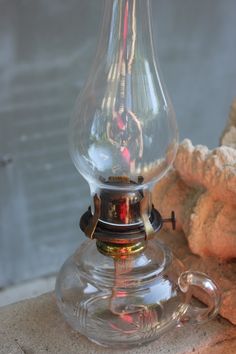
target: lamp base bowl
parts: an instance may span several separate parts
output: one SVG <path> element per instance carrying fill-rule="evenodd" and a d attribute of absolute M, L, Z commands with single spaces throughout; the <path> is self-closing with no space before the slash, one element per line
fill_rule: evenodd
<path fill-rule="evenodd" d="M 71 327 L 87 337 L 92 341 L 106 347 L 121 348 L 129 348 L 142 345 L 156 339 L 164 332 L 177 325 L 181 320 L 188 307 L 188 296 L 181 291 L 178 286 L 178 276 L 183 270 L 182 264 L 172 257 L 171 253 L 167 247 L 156 240 L 148 241 L 146 247 L 141 250 L 139 254 L 134 254 L 116 259 L 97 251 L 96 240 L 88 240 L 65 262 L 58 275 L 56 283 L 56 296 L 59 309 Z"/>

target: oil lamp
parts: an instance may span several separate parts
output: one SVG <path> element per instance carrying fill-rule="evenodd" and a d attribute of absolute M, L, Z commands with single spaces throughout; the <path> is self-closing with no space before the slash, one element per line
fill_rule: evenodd
<path fill-rule="evenodd" d="M 75 166 L 89 183 L 92 199 L 91 205 L 81 218 L 79 225 L 88 239 L 63 265 L 57 278 L 56 287 L 57 302 L 62 313 L 73 328 L 97 343 L 106 346 L 130 347 L 151 341 L 170 328 L 187 321 L 200 323 L 214 317 L 219 307 L 219 293 L 215 283 L 204 274 L 185 270 L 166 245 L 157 240 L 156 234 L 161 228 L 164 222 L 171 222 L 175 228 L 175 216 L 173 211 L 168 219 L 164 219 L 152 205 L 151 194 L 153 185 L 167 173 L 175 157 L 178 141 L 177 125 L 171 102 L 160 76 L 153 45 L 150 0 L 105 0 L 104 15 L 100 39 L 96 56 L 88 81 L 77 103 L 70 127 L 70 150 Z M 193 287 L 200 287 L 208 299 L 206 308 L 197 307 L 191 303 Z"/>

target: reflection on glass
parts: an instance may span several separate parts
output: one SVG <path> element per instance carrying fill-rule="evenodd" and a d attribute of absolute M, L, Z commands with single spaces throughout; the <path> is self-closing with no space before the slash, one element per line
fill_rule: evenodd
<path fill-rule="evenodd" d="M 174 158 L 177 146 L 177 130 L 175 117 L 170 100 L 161 81 L 155 58 L 152 38 L 149 1 L 137 0 L 122 0 L 112 1 L 106 0 L 105 6 L 103 26 L 97 54 L 92 72 L 85 88 L 77 104 L 71 127 L 71 152 L 75 165 L 90 183 L 102 186 L 111 177 L 126 177 L 131 181 L 140 183 L 141 175 L 143 185 L 148 185 L 161 178 L 168 169 Z"/>

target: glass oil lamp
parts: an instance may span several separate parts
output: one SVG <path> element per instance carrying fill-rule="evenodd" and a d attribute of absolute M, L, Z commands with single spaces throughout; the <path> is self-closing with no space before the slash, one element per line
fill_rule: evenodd
<path fill-rule="evenodd" d="M 140 345 L 153 340 L 166 331 L 185 322 L 200 323 L 214 317 L 218 310 L 220 298 L 218 289 L 212 280 L 202 273 L 185 270 L 180 261 L 175 258 L 168 247 L 157 239 L 156 234 L 161 228 L 164 222 L 171 222 L 175 228 L 175 216 L 173 211 L 168 219 L 164 219 L 151 203 L 152 186 L 167 173 L 176 155 L 178 140 L 177 126 L 174 111 L 169 97 L 160 75 L 153 44 L 151 21 L 151 10 L 149 0 L 105 0 L 104 16 L 98 49 L 89 79 L 76 105 L 70 128 L 70 150 L 75 166 L 89 183 L 92 198 L 91 205 L 81 218 L 80 227 L 88 239 L 63 265 L 57 278 L 56 287 L 57 302 L 61 312 L 72 327 L 93 341 L 104 346 L 124 348 Z M 193 290 L 198 286 L 207 298 L 207 306 L 203 308 L 192 304 Z"/>

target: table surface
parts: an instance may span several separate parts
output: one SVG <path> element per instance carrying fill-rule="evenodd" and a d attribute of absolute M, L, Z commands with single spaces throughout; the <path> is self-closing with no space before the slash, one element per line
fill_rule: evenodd
<path fill-rule="evenodd" d="M 0 354 L 48 354 L 50 353 L 57 354 L 61 353 L 70 354 L 118 353 L 124 353 L 124 350 L 113 350 L 100 347 L 88 341 L 86 338 L 75 332 L 66 324 L 58 310 L 56 305 L 55 298 L 53 293 L 48 293 L 32 299 L 23 301 L 15 304 L 0 308 Z M 232 354 L 236 353 L 236 327 L 219 317 L 217 319 L 201 326 L 192 326 L 188 325 L 181 328 L 177 328 L 170 332 L 165 334 L 157 340 L 145 346 L 125 351 L 128 354 L 149 354 L 158 353 L 165 354 L 169 353 L 178 354 L 185 354 L 194 352 L 201 354 Z"/>

